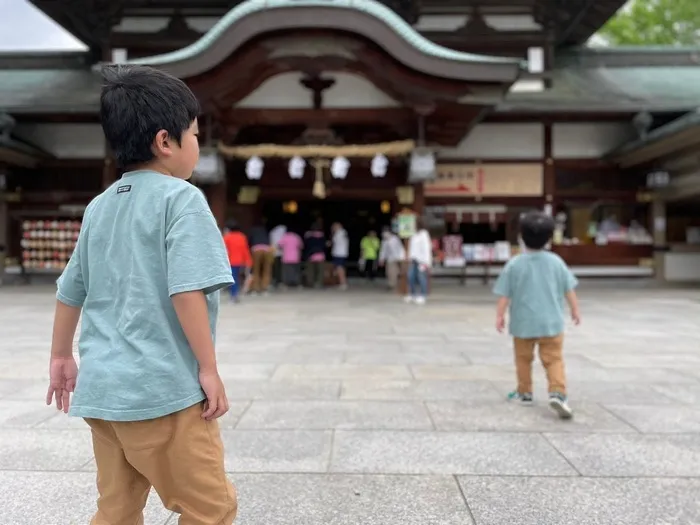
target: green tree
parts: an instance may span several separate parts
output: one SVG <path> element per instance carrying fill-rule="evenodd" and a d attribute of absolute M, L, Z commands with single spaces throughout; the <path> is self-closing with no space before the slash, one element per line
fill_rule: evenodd
<path fill-rule="evenodd" d="M 612 45 L 651 45 L 692 46 L 700 44 L 700 0 L 632 0 L 622 9 L 604 26 L 599 34 Z"/>

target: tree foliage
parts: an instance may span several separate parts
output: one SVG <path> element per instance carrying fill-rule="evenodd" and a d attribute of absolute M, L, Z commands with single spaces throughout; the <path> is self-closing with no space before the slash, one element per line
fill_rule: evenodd
<path fill-rule="evenodd" d="M 689 46 L 700 45 L 700 0 L 631 0 L 627 6 L 619 11 L 601 30 L 600 35 L 612 45 L 683 46 Z"/>

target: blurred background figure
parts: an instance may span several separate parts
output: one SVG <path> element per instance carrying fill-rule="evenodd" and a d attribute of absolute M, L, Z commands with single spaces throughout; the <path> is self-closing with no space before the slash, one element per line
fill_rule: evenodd
<path fill-rule="evenodd" d="M 334 271 L 338 279 L 339 288 L 344 290 L 347 289 L 347 280 L 346 267 L 349 254 L 349 240 L 347 231 L 343 227 L 341 223 L 337 222 L 332 225 L 331 232 L 332 230 L 331 253 Z"/>
<path fill-rule="evenodd" d="M 247 271 L 252 265 L 252 259 L 247 238 L 241 231 L 240 227 L 236 221 L 229 221 L 226 225 L 223 238 L 231 267 L 232 275 L 234 282 L 230 289 L 231 298 L 234 302 L 238 302 L 240 297 L 240 292 L 243 286 Z"/>
<path fill-rule="evenodd" d="M 420 305 L 425 304 L 428 291 L 428 273 L 432 265 L 432 244 L 430 234 L 424 226 L 421 218 L 417 219 L 417 231 L 410 237 L 409 242 L 408 257 L 409 263 L 408 273 L 409 295 L 405 297 L 406 302 L 413 302 Z"/>
<path fill-rule="evenodd" d="M 308 285 L 318 289 L 322 288 L 324 283 L 324 270 L 326 257 L 325 256 L 326 243 L 321 221 L 316 219 L 304 237 L 304 245 L 307 263 L 306 270 L 306 276 Z"/>
<path fill-rule="evenodd" d="M 279 243 L 283 236 L 287 231 L 287 226 L 283 224 L 280 224 L 271 230 L 269 234 L 270 238 L 270 244 L 272 247 L 274 253 L 274 257 L 272 271 L 272 285 L 277 288 L 282 282 L 282 254 Z"/>
<path fill-rule="evenodd" d="M 389 227 L 384 227 L 382 234 L 382 241 L 379 256 L 379 266 L 385 267 L 388 287 L 391 290 L 395 290 L 398 283 L 398 278 L 401 272 L 401 266 L 406 258 L 406 252 L 402 242 L 399 238 Z"/>
<path fill-rule="evenodd" d="M 365 237 L 363 237 L 360 243 L 361 260 L 364 262 L 364 274 L 370 281 L 374 281 L 376 275 L 377 263 L 380 247 L 380 241 L 375 230 L 370 230 Z"/>
<path fill-rule="evenodd" d="M 252 258 L 252 273 L 253 277 L 252 286 L 252 293 L 256 293 L 267 294 L 271 283 L 272 268 L 274 260 L 274 249 L 270 242 L 270 237 L 264 225 L 259 224 L 250 229 L 249 235 L 249 245 L 251 246 Z"/>
<path fill-rule="evenodd" d="M 283 286 L 292 287 L 299 287 L 301 284 L 301 256 L 304 244 L 300 236 L 293 231 L 287 230 L 282 236 L 278 242 L 278 246 L 281 252 L 282 276 L 282 282 Z"/>

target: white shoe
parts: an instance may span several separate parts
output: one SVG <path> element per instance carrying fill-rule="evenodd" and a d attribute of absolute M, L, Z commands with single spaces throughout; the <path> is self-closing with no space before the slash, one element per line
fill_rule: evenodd
<path fill-rule="evenodd" d="M 408 295 L 404 297 L 404 302 L 409 304 L 414 302 L 414 298 L 412 296 Z"/>
<path fill-rule="evenodd" d="M 415 298 L 415 303 L 418 305 L 422 305 L 426 304 L 426 298 L 422 296 L 420 296 Z"/>

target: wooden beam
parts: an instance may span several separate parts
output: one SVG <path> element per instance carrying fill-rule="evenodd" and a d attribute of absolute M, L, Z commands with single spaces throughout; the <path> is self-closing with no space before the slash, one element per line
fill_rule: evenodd
<path fill-rule="evenodd" d="M 221 117 L 224 121 L 243 125 L 307 125 L 313 122 L 324 122 L 330 124 L 371 124 L 380 122 L 390 125 L 394 122 L 412 121 L 416 118 L 411 109 L 403 107 L 399 108 L 390 108 L 324 109 L 319 110 L 305 109 L 268 109 L 234 108 L 223 113 Z"/>

